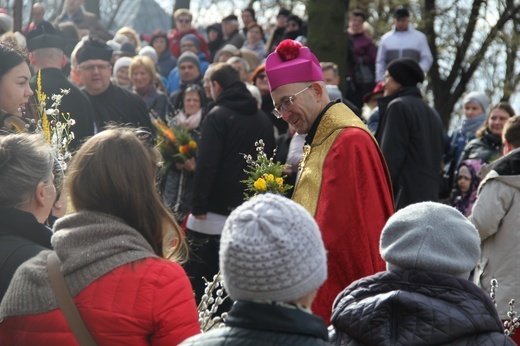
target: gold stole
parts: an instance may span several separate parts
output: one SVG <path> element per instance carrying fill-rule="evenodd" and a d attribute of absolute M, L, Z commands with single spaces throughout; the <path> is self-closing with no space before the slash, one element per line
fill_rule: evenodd
<path fill-rule="evenodd" d="M 371 134 L 361 120 L 343 103 L 337 103 L 329 108 L 322 118 L 316 132 L 312 145 L 305 145 L 303 155 L 299 165 L 299 178 L 296 184 L 292 199 L 303 206 L 314 217 L 316 212 L 322 183 L 323 169 L 323 164 L 330 149 L 343 129 L 350 127 L 357 127 Z"/>

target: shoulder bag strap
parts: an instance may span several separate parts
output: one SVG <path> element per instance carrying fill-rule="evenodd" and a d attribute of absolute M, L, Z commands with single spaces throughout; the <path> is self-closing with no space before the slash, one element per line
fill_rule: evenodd
<path fill-rule="evenodd" d="M 75 337 L 81 346 L 95 346 L 96 344 L 88 329 L 84 323 L 70 294 L 63 276 L 60 269 L 60 261 L 55 252 L 49 254 L 47 261 L 47 268 L 52 288 L 58 304 L 64 315 L 67 322 Z"/>

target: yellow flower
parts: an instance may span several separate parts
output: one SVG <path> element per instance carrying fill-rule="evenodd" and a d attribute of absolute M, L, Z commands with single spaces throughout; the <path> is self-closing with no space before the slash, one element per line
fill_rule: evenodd
<path fill-rule="evenodd" d="M 269 174 L 265 175 L 265 177 L 266 181 L 274 181 L 275 179 L 273 174 Z"/>
<path fill-rule="evenodd" d="M 259 178 L 255 181 L 254 186 L 255 188 L 260 191 L 266 191 L 267 186 L 266 182 L 263 178 Z"/>
<path fill-rule="evenodd" d="M 189 150 L 189 149 L 188 145 L 183 145 L 179 147 L 179 152 L 182 154 L 186 154 Z"/>
<path fill-rule="evenodd" d="M 188 144 L 190 149 L 195 149 L 197 148 L 197 144 L 194 140 L 190 140 Z"/>
<path fill-rule="evenodd" d="M 278 177 L 277 179 L 276 177 L 276 181 L 281 189 L 282 186 L 283 188 L 284 179 L 282 177 Z"/>

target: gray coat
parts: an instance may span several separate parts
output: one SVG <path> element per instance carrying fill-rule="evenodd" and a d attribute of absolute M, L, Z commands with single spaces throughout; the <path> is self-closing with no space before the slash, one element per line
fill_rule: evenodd
<path fill-rule="evenodd" d="M 469 218 L 474 224 L 478 231 L 481 238 L 481 257 L 474 273 L 474 282 L 485 291 L 489 292 L 491 279 L 496 278 L 498 282 L 496 298 L 498 309 L 501 319 L 506 319 L 510 300 L 514 298 L 518 302 L 520 298 L 520 261 L 518 255 L 520 251 L 520 234 L 519 230 L 520 220 L 520 173 L 520 148 L 512 152 L 493 164 L 493 170 L 489 172 L 479 187 L 479 193 Z"/>

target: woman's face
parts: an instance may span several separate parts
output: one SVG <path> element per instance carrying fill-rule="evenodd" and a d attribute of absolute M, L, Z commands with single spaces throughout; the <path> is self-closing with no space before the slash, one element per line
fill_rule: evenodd
<path fill-rule="evenodd" d="M 218 62 L 225 62 L 233 56 L 232 53 L 225 51 L 224 51 L 219 54 Z"/>
<path fill-rule="evenodd" d="M 510 117 L 509 112 L 508 114 L 505 110 L 498 108 L 494 108 L 491 112 L 489 117 L 488 128 L 491 133 L 497 136 L 502 136 L 503 127 L 506 122 Z"/>
<path fill-rule="evenodd" d="M 123 66 L 119 68 L 116 73 L 116 77 L 119 85 L 123 85 L 123 86 L 131 84 L 131 82 L 129 76 L 129 71 L 128 73 L 129 68 L 127 66 Z"/>
<path fill-rule="evenodd" d="M 198 93 L 198 92 L 193 91 L 191 92 L 187 92 L 184 97 L 184 110 L 187 115 L 191 115 L 195 113 L 199 110 L 201 109 L 201 104 L 200 97 Z"/>
<path fill-rule="evenodd" d="M 257 86 L 260 91 L 262 95 L 269 93 L 269 85 L 267 76 L 265 72 L 265 71 L 258 73 L 256 80 L 255 78 L 255 86 Z"/>
<path fill-rule="evenodd" d="M 210 30 L 208 33 L 208 42 L 211 42 L 217 40 L 218 36 L 218 32 L 215 30 Z"/>
<path fill-rule="evenodd" d="M 25 109 L 29 99 L 33 94 L 29 84 L 31 74 L 28 65 L 24 62 L 21 63 L 10 70 L 0 79 L 0 109 L 13 115 L 22 116 L 22 113 Z"/>
<path fill-rule="evenodd" d="M 153 83 L 152 82 L 152 77 L 146 70 L 143 66 L 138 66 L 134 68 L 133 67 L 131 79 L 133 85 L 137 88 L 143 88 L 148 86 Z"/>
<path fill-rule="evenodd" d="M 262 35 L 260 29 L 257 27 L 253 27 L 247 30 L 247 40 L 252 43 L 255 43 L 261 40 L 262 39 Z"/>
<path fill-rule="evenodd" d="M 484 111 L 478 102 L 469 102 L 464 105 L 464 114 L 466 118 L 473 118 L 479 115 L 484 113 Z"/>
<path fill-rule="evenodd" d="M 159 56 L 161 56 L 164 51 L 165 51 L 167 47 L 167 43 L 166 40 L 162 37 L 158 37 L 160 38 L 157 38 L 153 41 L 152 46 L 156 51 Z"/>

